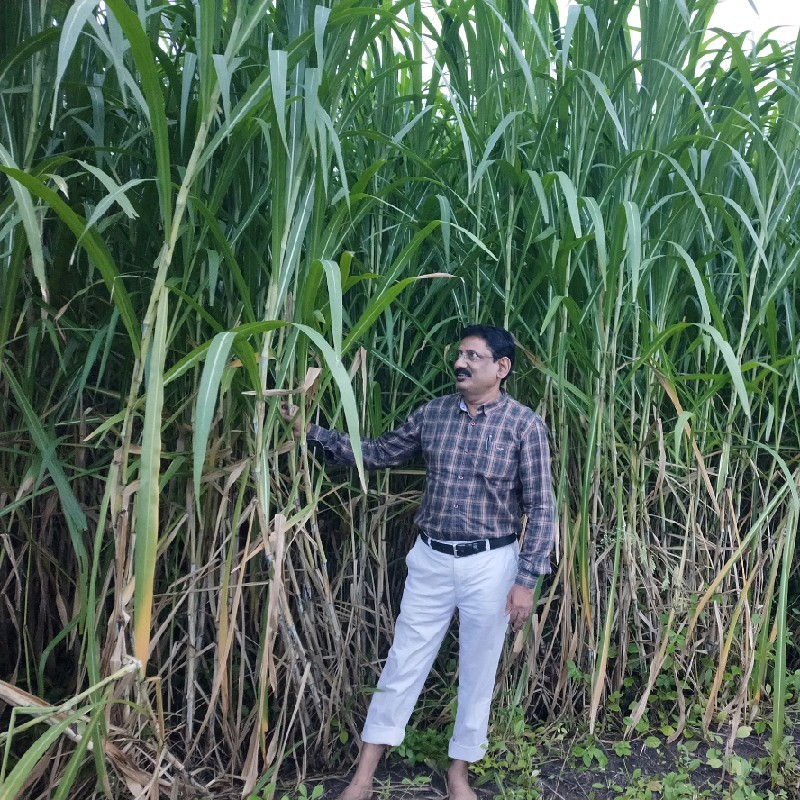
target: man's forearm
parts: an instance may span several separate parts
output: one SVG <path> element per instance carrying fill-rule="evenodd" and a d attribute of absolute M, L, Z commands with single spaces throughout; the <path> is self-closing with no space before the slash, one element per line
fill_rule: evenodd
<path fill-rule="evenodd" d="M 324 453 L 325 460 L 331 463 L 352 466 L 356 464 L 349 435 L 330 430 L 311 422 L 307 427 L 306 437 L 310 441 L 321 445 Z"/>
<path fill-rule="evenodd" d="M 361 448 L 364 465 L 369 469 L 379 469 L 400 465 L 419 456 L 420 451 L 419 440 L 419 418 L 413 414 L 403 425 L 374 439 L 370 438 L 361 438 Z M 349 434 L 330 430 L 312 423 L 307 428 L 307 439 L 322 446 L 326 461 L 332 463 L 353 466 L 355 459 Z"/>

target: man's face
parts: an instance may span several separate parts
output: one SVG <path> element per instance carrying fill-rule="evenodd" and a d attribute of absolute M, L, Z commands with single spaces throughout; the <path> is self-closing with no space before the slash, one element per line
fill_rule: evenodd
<path fill-rule="evenodd" d="M 499 388 L 501 380 L 507 374 L 510 365 L 507 358 L 502 358 L 495 361 L 490 349 L 484 340 L 478 337 L 467 337 L 460 342 L 457 358 L 454 365 L 454 373 L 459 391 L 480 394 Z"/>

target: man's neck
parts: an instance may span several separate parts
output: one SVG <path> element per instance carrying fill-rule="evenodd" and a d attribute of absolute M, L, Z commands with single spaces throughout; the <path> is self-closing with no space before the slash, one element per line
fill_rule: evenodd
<path fill-rule="evenodd" d="M 477 415 L 479 408 L 484 405 L 495 401 L 501 397 L 501 390 L 497 389 L 479 396 L 474 396 L 466 392 L 462 394 L 462 398 L 468 409 L 469 413 L 473 417 Z"/>

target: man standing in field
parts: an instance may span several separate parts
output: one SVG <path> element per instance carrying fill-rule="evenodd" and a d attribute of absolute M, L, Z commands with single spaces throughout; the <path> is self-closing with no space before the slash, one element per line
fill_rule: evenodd
<path fill-rule="evenodd" d="M 459 671 L 458 704 L 453 735 L 449 744 L 449 799 L 476 800 L 468 781 L 468 765 L 485 755 L 489 714 L 496 672 L 508 623 L 517 631 L 531 614 L 536 577 L 548 573 L 554 530 L 554 509 L 547 430 L 540 416 L 507 395 L 502 387 L 514 364 L 515 348 L 511 334 L 502 328 L 471 324 L 463 329 L 454 371 L 458 393 L 440 397 L 416 409 L 404 424 L 379 438 L 362 442 L 364 465 L 374 469 L 395 466 L 422 455 L 426 463 L 426 485 L 415 521 L 421 533 L 407 557 L 408 572 L 393 644 L 371 702 L 362 735 L 363 746 L 355 775 L 339 800 L 368 800 L 372 795 L 373 776 L 385 747 L 400 745 L 414 706 L 456 609 L 459 613 Z M 307 439 L 322 446 L 327 462 L 354 465 L 349 436 L 311 424 L 306 430 Z M 301 424 L 284 406 L 283 416 L 300 436 Z M 517 544 L 524 514 L 527 520 L 522 548 Z"/>

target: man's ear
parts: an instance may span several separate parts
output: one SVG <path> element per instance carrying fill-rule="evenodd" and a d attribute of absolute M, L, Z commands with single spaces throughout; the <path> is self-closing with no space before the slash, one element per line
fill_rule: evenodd
<path fill-rule="evenodd" d="M 501 380 L 508 376 L 511 370 L 511 360 L 507 357 L 502 357 L 497 361 L 498 367 L 498 375 Z"/>

